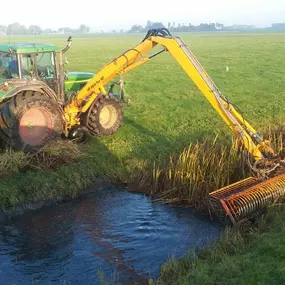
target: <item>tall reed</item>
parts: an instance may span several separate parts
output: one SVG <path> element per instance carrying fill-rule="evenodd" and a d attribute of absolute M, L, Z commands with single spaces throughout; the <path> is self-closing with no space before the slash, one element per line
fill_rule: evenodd
<path fill-rule="evenodd" d="M 232 183 L 250 176 L 254 175 L 248 163 L 254 164 L 253 158 L 247 154 L 238 140 L 233 140 L 231 147 L 226 146 L 218 142 L 217 137 L 211 142 L 206 142 L 191 144 L 187 147 L 178 155 L 172 154 L 167 162 L 154 163 L 152 167 L 152 171 L 144 176 L 140 188 L 144 187 L 147 193 L 158 199 L 173 203 L 175 202 L 184 203 L 200 211 L 209 210 L 209 193 Z M 285 149 L 284 145 L 285 139 L 285 127 L 279 126 L 268 126 L 262 133 L 263 137 L 269 140 L 278 155 L 285 159 Z"/>
<path fill-rule="evenodd" d="M 242 150 L 235 141 L 230 148 L 219 144 L 216 138 L 212 143 L 206 142 L 191 144 L 178 155 L 171 155 L 169 161 L 153 165 L 153 172 L 143 179 L 146 188 L 148 193 L 153 196 L 164 201 L 174 203 L 174 202 L 185 203 L 195 209 L 202 211 L 208 209 L 208 194 L 213 191 L 248 176 L 250 170 L 246 162 L 247 159 Z"/>

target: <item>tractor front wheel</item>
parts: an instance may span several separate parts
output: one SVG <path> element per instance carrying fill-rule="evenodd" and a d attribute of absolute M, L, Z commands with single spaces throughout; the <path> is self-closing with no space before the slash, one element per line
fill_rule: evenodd
<path fill-rule="evenodd" d="M 25 151 L 39 150 L 42 147 L 48 142 L 62 135 L 64 122 L 61 108 L 55 100 L 37 91 L 22 91 L 0 106 L 0 120 L 1 128 L 0 135 L 7 145 L 13 148 Z"/>
<path fill-rule="evenodd" d="M 92 105 L 84 116 L 82 124 L 86 126 L 92 135 L 98 135 L 105 136 L 114 134 L 118 130 L 122 124 L 123 120 L 123 113 L 122 108 L 119 102 L 114 99 L 101 97 Z"/>

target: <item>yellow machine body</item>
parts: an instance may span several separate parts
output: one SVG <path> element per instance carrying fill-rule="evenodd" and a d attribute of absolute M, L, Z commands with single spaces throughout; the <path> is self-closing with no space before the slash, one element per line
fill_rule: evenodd
<path fill-rule="evenodd" d="M 164 51 L 169 52 L 179 64 L 224 121 L 241 141 L 248 152 L 256 161 L 268 159 L 275 154 L 271 146 L 269 141 L 263 140 L 256 131 L 242 116 L 233 106 L 229 100 L 222 94 L 189 48 L 180 37 L 172 37 L 166 29 L 159 30 L 151 30 L 142 42 L 135 46 L 116 58 L 106 65 L 85 85 L 68 105 L 64 108 L 67 124 L 67 130 L 75 125 L 80 124 L 79 115 L 87 111 L 97 96 L 106 94 L 105 85 L 119 75 L 123 75 L 149 61 L 155 56 Z M 245 181 L 242 181 L 210 193 L 211 200 L 218 201 L 225 211 L 226 215 L 230 217 L 233 222 L 245 217 L 259 208 L 267 205 L 279 196 L 284 194 L 285 188 L 285 176 L 281 175 L 276 178 L 264 181 L 253 178 Z M 162 46 L 162 51 L 150 56 L 145 55 L 156 46 Z"/>

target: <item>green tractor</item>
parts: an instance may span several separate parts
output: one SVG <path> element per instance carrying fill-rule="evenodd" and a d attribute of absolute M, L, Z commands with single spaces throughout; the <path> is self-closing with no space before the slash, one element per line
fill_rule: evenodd
<path fill-rule="evenodd" d="M 63 54 L 71 47 L 71 36 L 65 48 L 56 53 L 56 45 L 38 43 L 0 44 L 0 139 L 6 146 L 27 151 L 39 149 L 49 141 L 65 134 L 65 137 L 74 138 L 79 137 L 82 142 L 88 134 L 99 135 L 110 135 L 117 131 L 121 125 L 123 118 L 121 104 L 110 92 L 106 95 L 98 96 L 84 114 L 76 114 L 78 118 L 78 123 L 73 123 L 73 127 L 68 127 L 66 115 L 64 108 L 73 101 L 78 93 L 95 74 L 86 72 L 65 72 Z"/>

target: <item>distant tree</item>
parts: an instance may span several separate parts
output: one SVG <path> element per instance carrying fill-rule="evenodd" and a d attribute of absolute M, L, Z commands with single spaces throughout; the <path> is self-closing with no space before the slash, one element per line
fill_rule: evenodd
<path fill-rule="evenodd" d="M 53 34 L 54 32 L 52 29 L 48 28 L 45 29 L 41 32 L 44 34 Z"/>
<path fill-rule="evenodd" d="M 90 31 L 90 27 L 87 26 L 83 24 L 81 24 L 79 28 L 79 32 L 82 33 L 88 33 Z"/>
<path fill-rule="evenodd" d="M 28 32 L 25 26 L 20 24 L 21 23 L 16 22 L 15 23 L 9 24 L 7 28 L 7 34 L 12 35 L 23 35 L 28 33 Z"/>
<path fill-rule="evenodd" d="M 190 23 L 189 23 L 187 28 L 187 32 L 188 30 L 190 32 L 195 30 L 195 26 L 194 26 Z"/>
<path fill-rule="evenodd" d="M 29 25 L 28 32 L 30 34 L 38 35 L 43 33 L 42 32 L 42 31 L 40 27 L 36 25 L 31 25 L 30 27 Z"/>
<path fill-rule="evenodd" d="M 181 30 L 181 25 L 182 24 L 178 23 L 178 27 L 177 31 L 180 32 Z"/>
<path fill-rule="evenodd" d="M 147 32 L 150 28 L 151 30 L 151 27 L 153 23 L 149 20 L 148 19 L 146 26 L 145 25 L 145 29 Z"/>
<path fill-rule="evenodd" d="M 6 34 L 7 32 L 7 26 L 1 25 L 0 26 L 0 33 L 2 33 Z"/>
<path fill-rule="evenodd" d="M 175 22 L 171 23 L 172 22 L 168 22 L 167 28 L 172 32 L 184 32 L 205 31 L 215 31 L 229 28 L 227 27 L 220 23 L 202 23 L 196 26 L 191 24 L 192 23 L 184 24 L 179 23 L 178 22 L 177 27 Z M 133 25 L 129 31 L 127 32 L 133 32 L 131 33 L 138 32 L 144 32 L 150 29 L 157 29 L 164 28 L 164 27 L 163 23 L 159 22 L 152 22 L 148 20 L 146 25 L 144 29 L 141 25 Z"/>
<path fill-rule="evenodd" d="M 152 29 L 156 29 L 165 28 L 165 26 L 160 22 L 151 22 L 150 24 L 148 23 L 145 28 L 147 30 Z"/>
<path fill-rule="evenodd" d="M 70 27 L 62 27 L 58 29 L 58 33 L 63 34 L 70 34 L 74 33 L 74 29 L 73 31 Z"/>
<path fill-rule="evenodd" d="M 217 30 L 216 27 L 215 23 L 209 23 L 211 24 L 205 23 L 201 23 L 198 27 L 198 31 L 213 31 Z"/>
<path fill-rule="evenodd" d="M 220 23 L 216 23 L 216 25 L 215 23 L 216 29 L 220 30 L 224 29 L 224 25 Z"/>
<path fill-rule="evenodd" d="M 215 23 L 210 23 L 209 25 L 209 29 L 210 31 L 214 31 L 217 30 L 216 25 Z"/>
<path fill-rule="evenodd" d="M 144 32 L 144 28 L 140 25 L 139 25 L 135 24 L 137 25 L 132 25 L 132 26 L 129 32 L 133 33 L 137 33 Z"/>
<path fill-rule="evenodd" d="M 285 29 L 285 23 L 273 23 L 272 26 L 273 29 Z"/>

